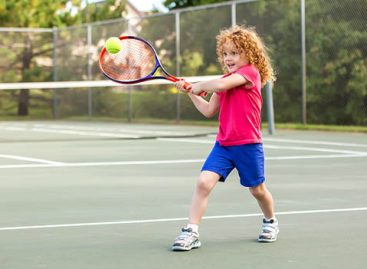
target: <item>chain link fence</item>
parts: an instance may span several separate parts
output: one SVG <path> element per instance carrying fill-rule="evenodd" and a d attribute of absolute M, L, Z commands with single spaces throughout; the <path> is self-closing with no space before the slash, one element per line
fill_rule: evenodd
<path fill-rule="evenodd" d="M 151 40 L 157 50 L 163 64 L 170 73 L 180 76 L 210 75 L 223 73 L 217 60 L 215 49 L 215 37 L 221 29 L 237 24 L 243 24 L 255 27 L 267 45 L 277 74 L 277 80 L 274 86 L 274 99 L 275 117 L 277 122 L 303 122 L 321 124 L 367 125 L 367 19 L 367 0 L 273 0 L 263 1 L 246 0 L 230 2 L 184 9 L 162 14 L 156 14 L 140 18 L 114 20 L 61 29 L 0 29 L 0 82 L 104 80 L 98 68 L 98 55 L 108 37 L 125 34 L 138 35 L 146 39 Z M 32 91 L 29 99 L 30 113 L 34 115 L 42 115 L 41 111 L 47 107 L 47 114 L 57 118 L 75 116 L 93 116 L 127 118 L 135 120 L 146 118 L 164 118 L 180 120 L 203 119 L 193 108 L 188 99 L 178 93 L 171 86 L 161 85 L 159 86 L 134 86 L 121 89 L 71 89 L 48 91 Z M 18 114 L 20 102 L 25 102 L 27 95 L 24 91 L 0 91 L 0 115 Z M 302 14 L 301 4 L 305 4 L 305 13 Z M 302 33 L 306 35 L 302 44 Z M 306 58 L 301 57 L 304 49 Z M 304 18 L 305 25 L 301 25 Z M 304 66 L 306 73 L 302 72 Z"/>

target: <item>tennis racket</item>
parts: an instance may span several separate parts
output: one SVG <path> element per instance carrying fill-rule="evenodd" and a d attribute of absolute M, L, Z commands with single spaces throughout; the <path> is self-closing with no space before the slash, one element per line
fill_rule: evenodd
<path fill-rule="evenodd" d="M 119 37 L 121 44 L 121 50 L 115 54 L 111 54 L 107 52 L 106 48 L 103 48 L 100 54 L 99 61 L 100 69 L 107 78 L 118 83 L 127 84 L 134 84 L 156 79 L 165 79 L 174 82 L 180 81 L 180 79 L 168 73 L 161 64 L 156 52 L 152 45 L 147 41 L 141 38 L 134 36 L 121 36 Z M 206 96 L 207 92 L 201 92 L 199 96 Z M 185 88 L 190 85 L 187 81 L 184 85 Z"/>

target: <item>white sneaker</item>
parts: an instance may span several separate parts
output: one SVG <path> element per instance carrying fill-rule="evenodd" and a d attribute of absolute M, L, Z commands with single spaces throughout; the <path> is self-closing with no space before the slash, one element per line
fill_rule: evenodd
<path fill-rule="evenodd" d="M 172 246 L 172 250 L 175 251 L 187 251 L 193 249 L 198 248 L 201 246 L 201 242 L 199 240 L 199 234 L 195 232 L 193 232 L 191 228 L 182 228 L 181 234 L 176 238 L 173 245 Z"/>
<path fill-rule="evenodd" d="M 276 219 L 271 219 L 267 221 L 266 219 L 263 219 L 262 230 L 258 238 L 258 242 L 273 242 L 277 240 L 277 236 L 279 232 L 279 227 L 278 220 Z"/>

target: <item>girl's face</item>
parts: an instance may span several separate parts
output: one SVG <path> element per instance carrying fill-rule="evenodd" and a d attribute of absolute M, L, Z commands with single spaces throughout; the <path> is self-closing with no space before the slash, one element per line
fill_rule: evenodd
<path fill-rule="evenodd" d="M 240 53 L 236 47 L 232 42 L 229 41 L 224 44 L 223 49 L 223 62 L 229 73 L 236 71 L 236 70 L 245 65 L 249 63 L 245 55 L 241 54 Z"/>

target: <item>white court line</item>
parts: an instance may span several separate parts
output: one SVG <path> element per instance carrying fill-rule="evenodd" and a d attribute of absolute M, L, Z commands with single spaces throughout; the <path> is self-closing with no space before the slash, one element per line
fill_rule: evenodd
<path fill-rule="evenodd" d="M 79 223 L 62 224 L 46 225 L 19 226 L 7 227 L 0 227 L 0 231 L 19 230 L 43 229 L 58 228 L 82 227 L 85 226 L 97 226 L 116 225 L 133 224 L 156 223 L 168 222 L 183 221 L 188 219 L 185 217 L 181 217 L 177 218 L 154 219 L 138 220 L 125 220 L 119 221 L 101 222 Z M 314 210 L 292 211 L 277 212 L 277 216 L 284 215 L 311 214 L 328 213 L 355 212 L 360 211 L 367 211 L 367 207 L 361 207 L 357 208 L 332 209 Z M 210 216 L 206 216 L 202 219 L 212 220 L 210 219 L 220 219 L 237 218 L 260 217 L 264 215 L 259 213 L 255 213 L 253 214 L 242 214 L 228 215 Z"/>
<path fill-rule="evenodd" d="M 351 143 L 339 142 L 335 142 L 312 140 L 305 140 L 289 139 L 271 138 L 267 137 L 263 137 L 263 141 L 291 143 L 306 144 L 325 145 L 337 146 L 348 147 L 367 147 L 367 144 Z M 206 137 L 211 137 L 215 138 L 217 136 L 213 135 L 209 135 Z"/>
<path fill-rule="evenodd" d="M 28 131 L 30 131 L 48 133 L 56 133 L 76 135 L 85 136 L 92 136 L 111 137 L 134 138 L 138 138 L 143 134 L 150 134 L 151 136 L 162 135 L 184 135 L 184 133 L 175 132 L 159 131 L 145 131 L 135 130 L 137 131 L 131 130 L 123 130 L 119 129 L 114 132 L 113 131 L 100 129 L 96 132 L 96 130 L 91 130 L 94 132 L 75 129 L 51 129 L 41 128 L 37 127 L 39 128 L 33 128 Z M 131 134 L 125 134 L 127 133 L 133 133 Z M 136 135 L 136 134 L 140 134 L 141 135 Z"/>
<path fill-rule="evenodd" d="M 299 150 L 308 151 L 327 152 L 333 153 L 350 154 L 363 155 L 367 154 L 367 152 L 354 151 L 344 150 L 338 150 L 326 148 L 322 148 L 304 147 L 297 147 L 283 146 L 265 145 L 264 144 L 264 148 L 283 149 Z"/>
<path fill-rule="evenodd" d="M 270 157 L 266 157 L 265 160 L 290 160 L 309 159 L 320 159 L 339 158 L 344 158 L 367 157 L 367 154 L 339 154 L 335 155 L 311 155 L 293 156 L 288 156 Z"/>
<path fill-rule="evenodd" d="M 45 164 L 56 165 L 61 165 L 65 163 L 60 162 L 56 162 L 42 159 L 34 158 L 25 157 L 21 156 L 10 155 L 0 154 L 0 158 L 11 159 L 27 161 L 32 162 L 36 162 Z"/>
<path fill-rule="evenodd" d="M 326 145 L 339 146 L 358 147 L 367 147 L 367 144 L 350 143 L 338 142 L 317 141 L 307 140 L 299 140 L 287 139 L 269 138 L 263 138 L 264 141 L 277 142 L 296 143 L 303 144 L 307 144 Z"/>
<path fill-rule="evenodd" d="M 363 156 L 367 154 L 367 152 L 354 151 L 344 150 L 339 150 L 324 148 L 301 147 L 281 146 L 269 145 L 265 144 L 264 143 L 264 148 L 283 149 L 300 150 L 309 151 L 328 152 L 332 153 L 351 154 L 361 155 Z M 190 139 L 170 138 L 158 138 L 156 139 L 160 141 L 181 142 L 193 143 L 210 144 L 214 144 L 214 141 L 201 140 L 197 139 Z"/>
<path fill-rule="evenodd" d="M 13 131 L 32 132 L 51 133 L 56 134 L 70 135 L 89 136 L 98 137 L 119 138 L 140 138 L 140 136 L 135 135 L 130 135 L 119 133 L 94 132 L 84 131 L 81 130 L 55 129 L 34 128 L 28 129 L 24 127 L 0 127 L 0 129 L 5 130 Z"/>
<path fill-rule="evenodd" d="M 88 127 L 82 126 L 64 125 L 42 124 L 35 124 L 34 127 L 24 127 L 24 125 L 7 123 L 8 124 L 0 124 L 0 129 L 6 130 L 19 131 L 30 131 L 52 133 L 70 134 L 74 135 L 87 136 L 115 137 L 119 137 L 123 138 L 125 137 L 136 138 L 140 137 L 135 135 L 135 136 L 126 134 L 126 133 L 139 134 L 171 135 L 183 135 L 186 133 L 167 131 L 144 130 L 122 129 L 124 128 L 95 127 Z M 273 142 L 296 143 L 303 144 L 326 145 L 335 146 L 360 147 L 367 147 L 367 144 L 336 142 L 321 141 L 305 140 L 289 139 L 271 138 L 266 137 L 262 140 Z M 181 140 L 181 142 L 190 142 L 210 144 L 214 143 L 214 141 L 207 141 L 189 139 L 185 141 Z M 208 135 L 208 137 L 215 137 L 215 135 Z M 117 133 L 122 132 L 124 132 L 119 134 L 115 134 Z M 172 138 L 171 141 L 175 141 Z"/>
<path fill-rule="evenodd" d="M 74 130 L 56 130 L 48 129 L 34 128 L 29 130 L 30 131 L 46 133 L 53 133 L 70 135 L 89 136 L 107 137 L 116 138 L 139 138 L 140 136 L 129 135 L 118 133 L 95 132 L 80 131 Z"/>
<path fill-rule="evenodd" d="M 58 129 L 65 130 L 85 131 L 89 131 L 100 132 L 111 134 L 111 133 L 115 134 L 117 132 L 130 133 L 137 134 L 148 134 L 169 135 L 183 135 L 187 132 L 168 131 L 156 130 L 148 130 L 130 129 L 118 127 L 115 128 L 111 127 L 88 127 L 84 126 L 62 125 L 54 125 L 40 124 L 36 124 L 34 128 L 38 128 L 46 130 L 56 130 L 54 129 L 60 130 Z"/>
<path fill-rule="evenodd" d="M 109 166 L 132 165 L 144 165 L 167 164 L 173 164 L 196 163 L 201 163 L 206 160 L 202 159 L 193 159 L 189 160 L 169 160 L 147 161 L 132 161 L 110 162 L 99 162 L 65 163 L 43 164 L 38 164 L 4 165 L 0 165 L 0 169 L 13 168 L 37 168 L 44 167 L 42 168 L 63 167 L 77 167 L 100 166 Z"/>
<path fill-rule="evenodd" d="M 102 162 L 68 163 L 56 163 L 58 162 L 47 164 L 30 164 L 8 165 L 0 165 L 0 169 L 7 169 L 30 168 L 52 168 L 75 167 L 87 167 L 110 166 L 137 165 L 145 165 L 168 164 L 174 164 L 197 163 L 203 163 L 206 159 L 192 159 L 190 160 L 170 160 L 148 161 L 132 161 L 110 162 Z M 316 159 L 339 158 L 351 158 L 366 157 L 367 154 L 337 154 L 332 155 L 312 155 L 290 156 L 270 157 L 266 157 L 266 161 L 273 160 L 288 160 L 311 159 Z"/>
<path fill-rule="evenodd" d="M 213 144 L 214 146 L 215 140 L 209 140 L 211 141 L 205 140 L 194 139 L 172 138 L 156 138 L 156 140 L 161 141 L 178 142 L 196 143 L 203 144 Z"/>
<path fill-rule="evenodd" d="M 119 138 L 139 138 L 143 135 L 157 136 L 162 135 L 169 136 L 182 136 L 186 134 L 186 132 L 169 131 L 155 130 L 138 130 L 118 128 L 85 127 L 81 126 L 79 127 L 64 125 L 53 125 L 37 124 L 32 127 L 21 126 L 13 125 L 0 125 L 0 129 L 9 131 L 30 132 L 52 133 L 69 135 L 90 136 L 106 137 Z"/>
<path fill-rule="evenodd" d="M 205 161 L 204 159 L 180 160 L 170 160 L 148 161 L 134 161 L 100 162 L 69 163 L 61 162 L 57 162 L 33 158 L 9 155 L 0 155 L 0 158 L 6 158 L 36 162 L 40 163 L 42 164 L 31 164 L 9 165 L 0 165 L 0 169 L 25 168 L 39 168 L 66 167 L 109 166 L 132 165 L 166 164 L 196 163 L 201 163 Z M 321 148 L 299 147 L 280 146 L 270 145 L 264 145 L 265 148 L 282 149 L 299 150 L 323 152 L 336 153 L 340 154 L 316 155 L 286 156 L 272 157 L 266 157 L 266 160 L 288 160 L 311 159 L 340 158 L 346 158 L 365 157 L 367 156 L 367 152 L 363 152 L 346 150 L 340 150 Z M 213 141 L 210 141 L 195 139 L 161 138 L 157 138 L 158 141 L 186 142 L 191 143 L 198 143 L 213 144 Z"/>

